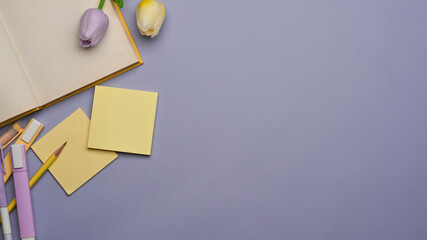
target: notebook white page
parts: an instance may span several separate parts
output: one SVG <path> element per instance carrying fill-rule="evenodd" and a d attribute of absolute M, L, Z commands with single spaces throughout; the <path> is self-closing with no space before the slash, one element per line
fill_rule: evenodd
<path fill-rule="evenodd" d="M 32 89 L 28 83 L 24 72 L 16 55 L 12 44 L 8 37 L 7 31 L 3 23 L 0 17 L 0 91 L 0 122 L 7 120 L 11 117 L 35 108 L 39 105 Z"/>
<path fill-rule="evenodd" d="M 87 8 L 97 8 L 99 0 L 5 0 L 0 0 L 0 14 L 9 30 L 9 37 L 13 42 L 18 53 L 22 66 L 27 74 L 27 79 L 32 86 L 39 105 L 43 105 L 139 61 L 138 57 L 114 7 L 112 0 L 106 0 L 103 10 L 109 18 L 109 27 L 107 33 L 99 44 L 93 48 L 85 49 L 79 46 L 78 29 L 80 17 Z"/>

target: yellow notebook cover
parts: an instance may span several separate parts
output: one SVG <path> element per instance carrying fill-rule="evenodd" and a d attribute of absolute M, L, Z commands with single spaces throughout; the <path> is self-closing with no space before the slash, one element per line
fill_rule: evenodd
<path fill-rule="evenodd" d="M 98 7 L 99 0 L 39 0 L 35 1 L 0 1 L 0 77 L 0 89 L 11 89 L 11 91 L 5 91 L 0 96 L 0 127 L 10 123 L 33 112 L 47 107 L 142 64 L 141 57 L 118 6 L 111 0 L 107 0 L 104 5 L 103 11 L 109 18 L 109 27 L 106 34 L 100 43 L 93 48 L 85 49 L 79 46 L 78 29 L 80 17 L 86 9 Z"/>
<path fill-rule="evenodd" d="M 151 154 L 152 143 L 155 119 L 158 95 L 159 93 L 100 86 L 96 86 L 95 89 L 88 143 L 88 148 L 107 150 L 147 155 Z"/>
<path fill-rule="evenodd" d="M 67 142 L 67 145 L 61 153 L 60 157 L 56 161 L 49 169 L 51 173 L 67 194 L 70 195 L 119 156 L 115 152 L 87 149 L 87 143 L 90 121 L 84 112 L 79 108 L 62 122 L 45 135 L 31 147 L 42 162 L 45 162 L 61 143 Z"/>

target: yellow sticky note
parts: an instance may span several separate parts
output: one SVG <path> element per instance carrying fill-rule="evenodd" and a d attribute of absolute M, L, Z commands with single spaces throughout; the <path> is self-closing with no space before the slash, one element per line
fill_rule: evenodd
<path fill-rule="evenodd" d="M 73 113 L 59 124 L 32 146 L 33 151 L 44 163 L 48 158 L 62 143 L 67 142 L 66 146 L 58 158 L 49 169 L 52 174 L 68 195 L 70 195 L 115 159 L 119 156 L 113 152 L 89 149 L 87 147 L 87 143 L 90 121 L 84 112 L 79 108 Z"/>
<path fill-rule="evenodd" d="M 95 89 L 88 143 L 89 148 L 131 153 L 149 155 L 151 154 L 151 150 L 157 103 L 158 93 L 100 86 L 96 86 Z"/>

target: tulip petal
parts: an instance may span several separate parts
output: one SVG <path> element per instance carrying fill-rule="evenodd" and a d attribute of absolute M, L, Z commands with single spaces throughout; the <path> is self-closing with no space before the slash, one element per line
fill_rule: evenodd
<path fill-rule="evenodd" d="M 108 28 L 109 24 L 109 20 L 107 15 L 105 14 L 104 13 L 101 19 L 99 19 L 99 20 L 97 28 L 92 38 L 92 46 L 93 46 L 97 45 L 99 41 L 103 38 Z"/>
<path fill-rule="evenodd" d="M 155 23 L 157 16 L 159 12 L 159 4 L 157 1 L 149 0 L 144 0 L 142 1 L 143 5 L 141 11 L 141 22 L 139 23 L 143 24 L 140 26 L 143 31 L 147 31 L 150 29 L 152 29 Z"/>
<path fill-rule="evenodd" d="M 79 31 L 80 45 L 83 47 L 92 47 L 98 44 L 98 42 L 102 39 L 106 32 L 108 28 L 109 23 L 108 16 L 102 11 L 98 9 L 92 8 L 94 9 L 89 9 L 84 12 L 80 20 Z"/>
<path fill-rule="evenodd" d="M 160 2 L 156 0 L 142 0 L 138 5 L 136 13 L 137 22 L 138 28 L 142 35 L 154 37 L 157 35 L 163 23 L 166 13 L 164 5 Z"/>
<path fill-rule="evenodd" d="M 85 47 L 90 47 L 91 45 L 91 41 L 89 40 L 80 40 L 80 44 L 81 46 L 87 48 Z"/>
<path fill-rule="evenodd" d="M 157 18 L 153 28 L 154 30 L 153 35 L 152 33 L 151 38 L 153 38 L 158 35 L 159 32 L 161 28 L 164 21 L 166 15 L 166 11 L 164 5 L 160 2 L 159 1 L 160 5 L 160 12 Z"/>

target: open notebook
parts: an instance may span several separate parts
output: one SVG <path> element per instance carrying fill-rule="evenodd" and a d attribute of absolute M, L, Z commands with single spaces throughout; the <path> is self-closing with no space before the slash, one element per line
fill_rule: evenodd
<path fill-rule="evenodd" d="M 88 49 L 80 48 L 78 34 L 79 20 L 84 11 L 89 8 L 96 8 L 100 0 L 33 0 L 29 1 L 19 0 L 0 0 L 0 90 L 0 127 L 5 125 L 27 114 L 46 107 L 141 64 L 142 60 L 125 23 L 118 7 L 111 0 L 107 0 L 104 5 L 103 10 L 109 17 L 109 27 L 105 36 L 97 46 Z"/>

